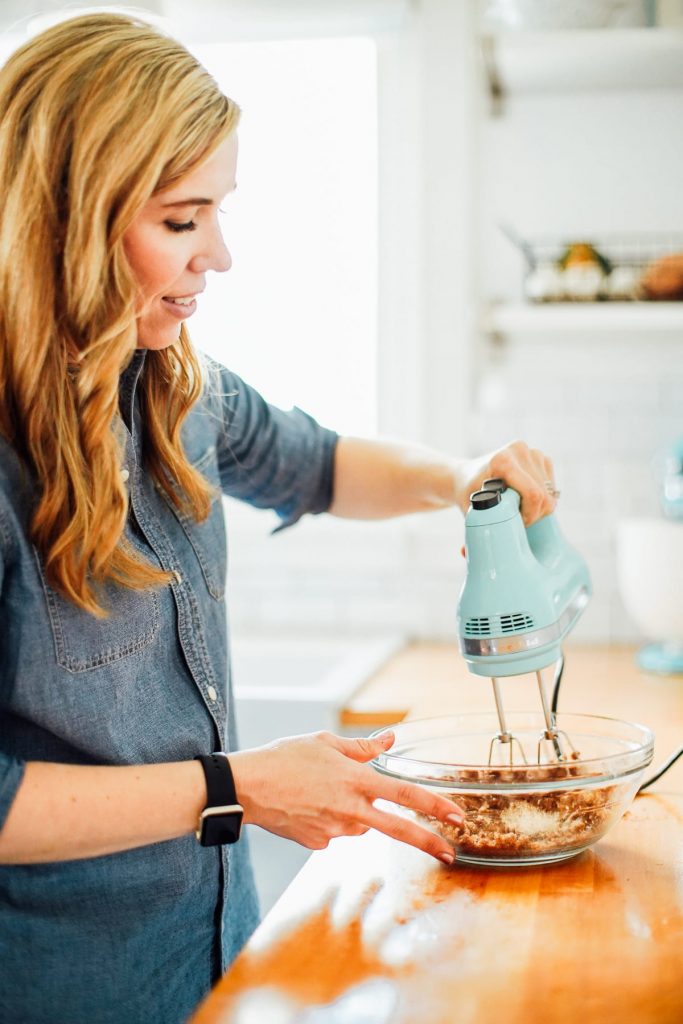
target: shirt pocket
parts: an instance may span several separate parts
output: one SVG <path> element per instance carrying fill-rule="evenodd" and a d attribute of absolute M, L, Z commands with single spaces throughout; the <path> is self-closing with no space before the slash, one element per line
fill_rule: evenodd
<path fill-rule="evenodd" d="M 227 540 L 221 494 L 221 487 L 215 446 L 212 445 L 197 458 L 192 460 L 193 468 L 204 476 L 214 489 L 209 516 L 203 522 L 199 523 L 176 508 L 165 493 L 163 495 L 167 503 L 182 526 L 199 564 L 209 593 L 215 600 L 220 601 L 224 598 L 227 566 Z"/>
<path fill-rule="evenodd" d="M 152 642 L 159 628 L 160 616 L 159 596 L 154 589 L 140 591 L 130 590 L 113 583 L 105 585 L 103 602 L 110 613 L 106 619 L 98 619 L 62 596 L 47 583 L 38 551 L 34 550 L 44 593 L 59 666 L 71 673 L 80 673 L 99 668 L 136 654 Z"/>

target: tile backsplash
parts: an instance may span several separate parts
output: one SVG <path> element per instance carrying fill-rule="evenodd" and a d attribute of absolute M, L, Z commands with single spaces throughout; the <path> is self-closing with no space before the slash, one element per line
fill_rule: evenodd
<path fill-rule="evenodd" d="M 362 634 L 393 630 L 412 637 L 438 637 L 455 640 L 455 611 L 465 563 L 459 552 L 463 538 L 462 515 L 453 510 L 381 522 L 353 522 L 325 516 L 305 518 L 292 528 L 270 537 L 269 531 L 276 522 L 269 514 L 235 507 L 230 500 L 226 504 L 230 543 L 229 593 L 231 622 L 235 630 L 277 631 L 314 629 L 324 632 L 330 629 Z"/>

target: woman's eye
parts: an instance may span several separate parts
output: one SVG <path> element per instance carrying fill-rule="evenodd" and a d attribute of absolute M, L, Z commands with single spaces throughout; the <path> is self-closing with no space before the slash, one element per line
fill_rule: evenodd
<path fill-rule="evenodd" d="M 193 220 L 185 223 L 180 223 L 166 220 L 164 223 L 171 231 L 176 232 L 192 231 L 196 229 L 197 225 Z"/>

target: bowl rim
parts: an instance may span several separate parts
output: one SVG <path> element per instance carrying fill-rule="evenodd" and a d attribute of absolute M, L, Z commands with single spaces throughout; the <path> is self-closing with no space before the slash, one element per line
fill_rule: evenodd
<path fill-rule="evenodd" d="M 623 779 L 646 768 L 653 758 L 655 736 L 652 730 L 642 724 L 608 716 L 583 713 L 558 712 L 556 719 L 560 729 L 564 718 L 606 722 L 615 725 L 627 726 L 641 733 L 641 743 L 633 749 L 591 758 L 579 759 L 564 763 L 584 766 L 618 764 L 626 758 L 642 758 L 635 764 L 616 772 L 601 772 L 595 775 L 575 776 L 565 778 L 534 780 L 534 774 L 546 771 L 550 764 L 501 764 L 497 765 L 423 760 L 392 753 L 392 746 L 376 756 L 369 764 L 386 776 L 447 788 L 471 789 L 510 788 L 563 788 L 579 785 L 594 785 L 606 780 Z M 475 780 L 454 781 L 429 778 L 421 779 L 400 771 L 401 764 L 415 768 L 451 767 L 456 770 L 489 772 L 499 770 L 513 773 L 513 779 L 506 782 Z M 397 742 L 401 737 L 396 731 L 406 727 L 458 720 L 490 718 L 495 727 L 498 722 L 496 712 L 476 711 L 403 720 L 376 730 L 367 738 L 372 739 L 387 731 L 394 731 Z M 543 716 L 541 710 L 510 712 L 506 714 L 507 725 L 513 733 L 515 717 L 530 716 L 539 720 L 539 726 L 543 727 Z M 514 780 L 514 773 L 526 773 L 524 780 Z M 395 770 L 387 764 L 389 760 L 396 764 Z"/>

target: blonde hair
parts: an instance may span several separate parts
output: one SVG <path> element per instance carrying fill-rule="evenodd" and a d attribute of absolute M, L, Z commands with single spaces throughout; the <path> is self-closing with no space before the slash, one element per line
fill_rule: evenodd
<path fill-rule="evenodd" d="M 0 432 L 25 460 L 37 478 L 39 494 L 30 525 L 30 536 L 42 557 L 48 582 L 62 595 L 98 617 L 106 616 L 101 585 L 109 580 L 136 590 L 168 582 L 171 576 L 141 559 L 123 538 L 129 500 L 121 476 L 123 445 L 118 417 L 119 377 L 135 351 L 137 285 L 123 249 L 123 234 L 151 195 L 172 185 L 206 159 L 237 125 L 240 108 L 221 93 L 213 78 L 183 46 L 138 18 L 99 12 L 63 22 L 38 35 L 14 53 L 0 71 Z M 209 514 L 212 490 L 185 457 L 180 438 L 181 424 L 202 390 L 200 366 L 184 326 L 177 342 L 164 350 L 148 352 L 140 383 L 145 425 L 145 462 L 150 475 L 178 509 L 190 512 L 199 522 Z"/>

